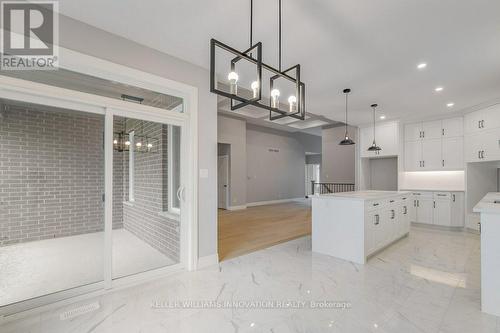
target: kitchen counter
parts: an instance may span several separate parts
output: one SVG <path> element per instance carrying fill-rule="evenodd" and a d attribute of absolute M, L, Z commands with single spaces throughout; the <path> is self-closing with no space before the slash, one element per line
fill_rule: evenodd
<path fill-rule="evenodd" d="M 409 195 L 411 192 L 403 191 L 378 191 L 370 190 L 368 191 L 360 191 L 346 192 L 327 194 L 313 196 L 313 198 L 323 199 L 342 198 L 354 200 L 373 200 L 384 199 L 397 196 L 404 195 Z"/>
<path fill-rule="evenodd" d="M 361 264 L 366 263 L 367 258 L 401 238 L 409 234 L 409 215 L 411 203 L 410 192 L 392 191 L 356 191 L 312 196 L 312 251 Z"/>
<path fill-rule="evenodd" d="M 481 213 L 500 214 L 500 196 L 500 192 L 490 192 L 473 208 L 473 212 L 477 213 Z M 493 202 L 498 201 L 499 203 L 495 203 Z"/>
<path fill-rule="evenodd" d="M 500 244 L 498 241 L 500 238 L 500 204 L 495 204 L 494 200 L 500 200 L 500 193 L 496 193 L 492 192 L 487 194 L 473 209 L 474 212 L 479 212 L 481 216 L 480 228 L 481 246 L 481 310 L 492 315 L 500 316 L 500 258 Z"/>

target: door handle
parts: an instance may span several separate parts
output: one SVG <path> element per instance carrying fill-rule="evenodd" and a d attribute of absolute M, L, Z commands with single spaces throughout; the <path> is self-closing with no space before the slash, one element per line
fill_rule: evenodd
<path fill-rule="evenodd" d="M 395 210 L 391 210 L 391 219 L 395 219 Z"/>
<path fill-rule="evenodd" d="M 478 151 L 478 159 L 481 159 L 481 151 Z"/>
<path fill-rule="evenodd" d="M 483 151 L 485 150 L 481 151 L 481 159 L 484 159 L 484 152 L 486 151 Z"/>
<path fill-rule="evenodd" d="M 479 119 L 478 124 L 478 128 L 481 128 L 481 122 Z"/>
<path fill-rule="evenodd" d="M 445 165 L 445 160 L 443 158 L 442 163 L 443 168 Z"/>
<path fill-rule="evenodd" d="M 455 194 L 452 195 L 453 201 L 454 203 L 456 201 Z"/>
<path fill-rule="evenodd" d="M 176 195 L 178 200 L 181 201 L 181 197 L 180 193 L 182 189 L 182 188 L 180 185 L 179 188 L 177 190 Z"/>
<path fill-rule="evenodd" d="M 484 120 L 481 120 L 481 128 L 484 128 Z"/>
<path fill-rule="evenodd" d="M 379 225 L 379 216 L 377 213 L 375 216 L 375 220 L 374 225 Z"/>
<path fill-rule="evenodd" d="M 419 200 L 417 200 L 417 207 L 419 207 Z"/>
<path fill-rule="evenodd" d="M 406 215 L 407 213 L 407 206 L 403 206 L 403 214 Z"/>
<path fill-rule="evenodd" d="M 436 208 L 436 202 L 434 200 L 433 204 L 433 208 Z"/>

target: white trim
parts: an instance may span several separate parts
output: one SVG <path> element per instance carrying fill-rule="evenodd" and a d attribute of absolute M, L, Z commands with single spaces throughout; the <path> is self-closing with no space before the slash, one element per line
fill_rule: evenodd
<path fill-rule="evenodd" d="M 158 213 L 159 216 L 167 218 L 172 220 L 179 221 L 180 221 L 180 213 L 176 213 L 163 211 Z"/>
<path fill-rule="evenodd" d="M 228 205 L 227 210 L 233 211 L 238 210 L 242 210 L 247 208 L 247 206 L 245 205 L 241 205 L 237 206 L 229 206 Z"/>
<path fill-rule="evenodd" d="M 301 198 L 294 198 L 277 200 L 263 201 L 248 203 L 246 205 L 247 207 L 251 207 L 276 204 L 291 202 L 304 201 L 304 202 L 308 200 L 304 197 L 299 197 Z"/>
<path fill-rule="evenodd" d="M 129 136 L 129 140 L 128 140 L 130 144 L 129 147 L 128 166 L 129 170 L 128 189 L 128 194 L 129 202 L 132 203 L 135 201 L 135 131 L 128 132 Z"/>
<path fill-rule="evenodd" d="M 186 188 L 185 200 L 181 202 L 182 210 L 181 219 L 187 223 L 181 223 L 181 264 L 174 266 L 178 270 L 184 267 L 190 270 L 196 269 L 198 262 L 198 113 L 198 88 L 174 81 L 128 67 L 59 47 L 60 55 L 59 67 L 72 71 L 155 91 L 161 93 L 182 97 L 184 102 L 183 109 L 186 113 L 180 113 L 164 110 L 159 113 L 157 108 L 127 102 L 119 100 L 4 76 L 0 74 L 0 98 L 9 99 L 67 109 L 102 114 L 116 114 L 121 116 L 171 124 L 183 127 L 181 142 L 185 142 L 182 159 L 181 178 L 181 185 Z M 52 294 L 10 305 L 5 306 L 0 309 L 0 316 L 4 313 L 12 313 L 13 308 L 19 311 L 48 303 L 52 303 L 63 297 L 75 297 L 88 290 L 88 286 L 83 286 L 74 289 Z M 152 275 L 163 270 L 159 269 L 153 272 L 139 273 L 134 278 L 140 278 Z M 112 289 L 121 284 L 121 280 L 112 280 Z M 110 228 L 112 216 L 107 216 L 106 228 Z M 109 188 L 107 183 L 106 197 L 111 199 Z M 108 151 L 108 162 L 106 166 L 109 173 L 110 156 Z M 112 143 L 113 137 L 108 135 L 107 140 Z M 109 239 L 105 246 L 111 246 Z M 110 281 L 108 271 L 106 280 Z M 106 201 L 112 204 L 112 199 Z M 109 122 L 106 126 L 112 126 Z M 108 215 L 110 210 L 108 206 Z"/>
<path fill-rule="evenodd" d="M 112 244 L 113 240 L 112 231 L 113 209 L 113 151 L 114 147 L 113 142 L 114 137 L 113 130 L 114 124 L 112 112 L 106 112 L 105 117 L 104 144 L 105 173 L 104 177 L 105 185 L 105 204 L 104 217 L 104 245 L 103 276 L 105 289 L 112 289 Z"/>
<path fill-rule="evenodd" d="M 219 258 L 217 253 L 207 256 L 199 257 L 198 260 L 198 269 L 208 267 L 219 264 Z"/>

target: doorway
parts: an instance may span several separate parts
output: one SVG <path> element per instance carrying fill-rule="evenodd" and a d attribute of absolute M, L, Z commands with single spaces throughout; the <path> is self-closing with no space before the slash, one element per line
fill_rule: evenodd
<path fill-rule="evenodd" d="M 1 157 L 2 161 L 12 161 L 10 173 L 0 173 L 0 183 L 12 181 L 9 191 L 3 191 L 0 209 L 3 217 L 0 221 L 0 263 L 3 278 L 12 282 L 0 285 L 0 315 L 8 315 L 93 291 L 111 289 L 118 280 L 120 284 L 183 268 L 193 269 L 195 254 L 193 219 L 196 202 L 195 170 L 191 162 L 196 162 L 196 152 L 190 132 L 190 119 L 185 98 L 164 94 L 61 69 L 55 73 L 32 73 L 27 78 L 25 73 L 9 73 L 11 77 L 0 76 L 1 123 L 0 134 L 2 143 L 20 142 L 0 150 L 10 155 Z M 113 64 L 89 57 L 88 64 L 105 66 L 112 73 Z M 140 102 L 129 98 L 132 94 L 141 95 Z M 129 69 L 121 67 L 120 74 L 123 79 Z M 97 89 L 104 81 L 107 85 L 101 90 Z M 80 75 L 80 80 L 74 80 L 74 75 Z M 17 223 L 23 228 L 12 228 Z M 13 157 L 26 160 L 13 161 Z"/>
<path fill-rule="evenodd" d="M 229 205 L 227 204 L 229 196 L 229 155 L 224 155 L 222 156 L 218 156 L 218 209 L 227 209 Z"/>

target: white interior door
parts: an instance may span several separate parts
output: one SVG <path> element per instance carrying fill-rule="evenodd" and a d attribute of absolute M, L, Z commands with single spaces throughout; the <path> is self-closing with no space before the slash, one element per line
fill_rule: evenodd
<path fill-rule="evenodd" d="M 229 156 L 225 155 L 218 157 L 218 208 L 227 209 L 228 207 L 227 201 L 229 196 Z"/>

